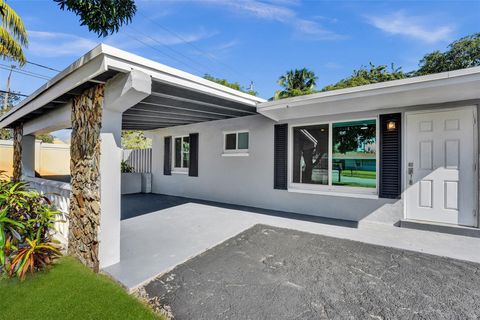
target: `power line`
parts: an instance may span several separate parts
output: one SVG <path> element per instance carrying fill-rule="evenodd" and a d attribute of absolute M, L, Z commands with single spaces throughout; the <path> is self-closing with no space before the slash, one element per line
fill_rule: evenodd
<path fill-rule="evenodd" d="M 191 62 L 200 66 L 209 73 L 208 72 L 209 67 L 200 63 L 197 61 L 177 50 L 166 44 L 161 42 L 154 38 L 146 34 L 139 31 L 132 27 L 129 27 L 133 30 L 138 33 L 140 33 L 142 34 L 149 39 L 159 44 L 173 52 L 178 55 L 183 57 Z"/>
<path fill-rule="evenodd" d="M 168 32 L 176 37 L 186 44 L 190 46 L 196 50 L 197 52 L 205 54 L 209 59 L 220 64 L 221 64 L 229 69 L 234 72 L 240 75 L 247 76 L 242 72 L 239 71 L 231 66 L 216 58 L 215 56 L 208 52 L 202 49 L 190 41 L 187 40 L 183 37 L 177 33 L 173 31 L 168 28 L 163 26 L 154 20 L 139 11 L 138 13 L 162 29 Z"/>
<path fill-rule="evenodd" d="M 61 72 L 61 71 L 44 65 L 29 61 L 27 61 L 27 63 L 33 65 L 47 69 L 52 71 Z"/>
<path fill-rule="evenodd" d="M 158 48 L 147 43 L 127 33 L 125 33 L 127 36 L 139 42 L 145 46 L 150 48 L 172 59 L 188 67 L 196 70 L 201 73 L 202 73 L 202 71 L 194 66 L 188 64 L 165 52 L 159 49 Z"/>
<path fill-rule="evenodd" d="M 0 93 L 5 94 L 15 95 L 17 96 L 28 97 L 28 95 L 20 93 L 19 93 L 12 91 L 8 92 L 4 90 L 1 90 L 0 88 Z"/>
<path fill-rule="evenodd" d="M 26 70 L 21 70 L 13 69 L 12 71 L 16 73 L 33 77 L 38 78 L 44 80 L 50 80 L 50 77 L 36 73 Z M 11 70 L 10 66 L 5 66 L 7 65 L 0 64 L 0 69 L 6 70 L 9 71 Z"/>

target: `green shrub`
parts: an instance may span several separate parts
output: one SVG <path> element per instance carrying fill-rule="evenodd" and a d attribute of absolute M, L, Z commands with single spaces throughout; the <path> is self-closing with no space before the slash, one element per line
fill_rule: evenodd
<path fill-rule="evenodd" d="M 134 172 L 134 168 L 125 160 L 124 160 L 122 161 L 121 162 L 121 173 L 132 173 Z"/>
<path fill-rule="evenodd" d="M 33 272 L 41 270 L 53 263 L 56 258 L 60 256 L 59 244 L 53 240 L 54 226 L 59 212 L 55 210 L 48 198 L 33 190 L 29 190 L 28 183 L 11 181 L 0 171 L 0 274 L 12 277 L 17 275 L 22 281 L 26 276 L 27 271 Z"/>

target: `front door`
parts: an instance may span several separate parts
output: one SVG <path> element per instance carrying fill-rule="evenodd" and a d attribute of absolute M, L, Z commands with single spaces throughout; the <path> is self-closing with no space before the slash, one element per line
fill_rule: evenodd
<path fill-rule="evenodd" d="M 406 114 L 406 186 L 405 197 L 407 218 L 412 219 L 470 226 L 477 226 L 475 198 L 476 193 L 475 140 L 476 110 L 472 107 L 451 110 Z"/>

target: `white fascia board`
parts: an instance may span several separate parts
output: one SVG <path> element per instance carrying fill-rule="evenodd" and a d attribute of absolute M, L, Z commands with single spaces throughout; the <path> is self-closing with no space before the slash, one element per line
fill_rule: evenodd
<path fill-rule="evenodd" d="M 474 99 L 480 99 L 480 67 L 476 67 L 449 72 L 362 86 L 279 100 L 258 104 L 257 112 L 277 121 L 313 116 L 318 116 L 343 113 L 385 109 L 408 106 Z"/>
<path fill-rule="evenodd" d="M 162 64 L 113 47 L 105 46 L 104 52 L 107 56 L 110 69 L 123 72 L 127 72 L 134 68 L 151 75 L 154 80 L 167 83 L 208 94 L 221 97 L 229 100 L 253 106 L 266 101 L 265 99 L 250 95 L 242 92 L 213 82 L 191 74 Z"/>
<path fill-rule="evenodd" d="M 18 106 L 13 109 L 0 119 L 0 128 L 5 127 L 9 125 L 24 116 L 40 108 L 54 100 L 65 93 L 90 80 L 108 70 L 107 66 L 102 55 L 97 55 L 97 56 L 73 71 L 57 79 L 61 74 L 51 80 L 35 92 L 39 91 L 39 94 L 35 93 L 30 96 L 26 102 L 23 102 Z"/>

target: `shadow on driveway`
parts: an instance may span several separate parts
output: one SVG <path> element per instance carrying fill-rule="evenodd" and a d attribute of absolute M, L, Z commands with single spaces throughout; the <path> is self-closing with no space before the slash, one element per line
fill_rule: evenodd
<path fill-rule="evenodd" d="M 480 319 L 480 265 L 472 263 L 412 252 L 262 225 L 257 225 L 175 268 L 170 272 L 156 279 L 143 288 L 151 299 L 159 298 L 160 305 L 171 310 L 176 319 L 391 319 Z"/>
<path fill-rule="evenodd" d="M 154 212 L 179 206 L 190 203 L 202 204 L 227 209 L 243 211 L 279 217 L 319 223 L 354 228 L 358 228 L 358 222 L 352 221 L 329 218 L 313 216 L 302 214 L 271 210 L 223 203 L 196 199 L 174 196 L 159 194 L 130 194 L 128 195 L 122 195 L 122 204 L 121 219 L 123 220 Z"/>

